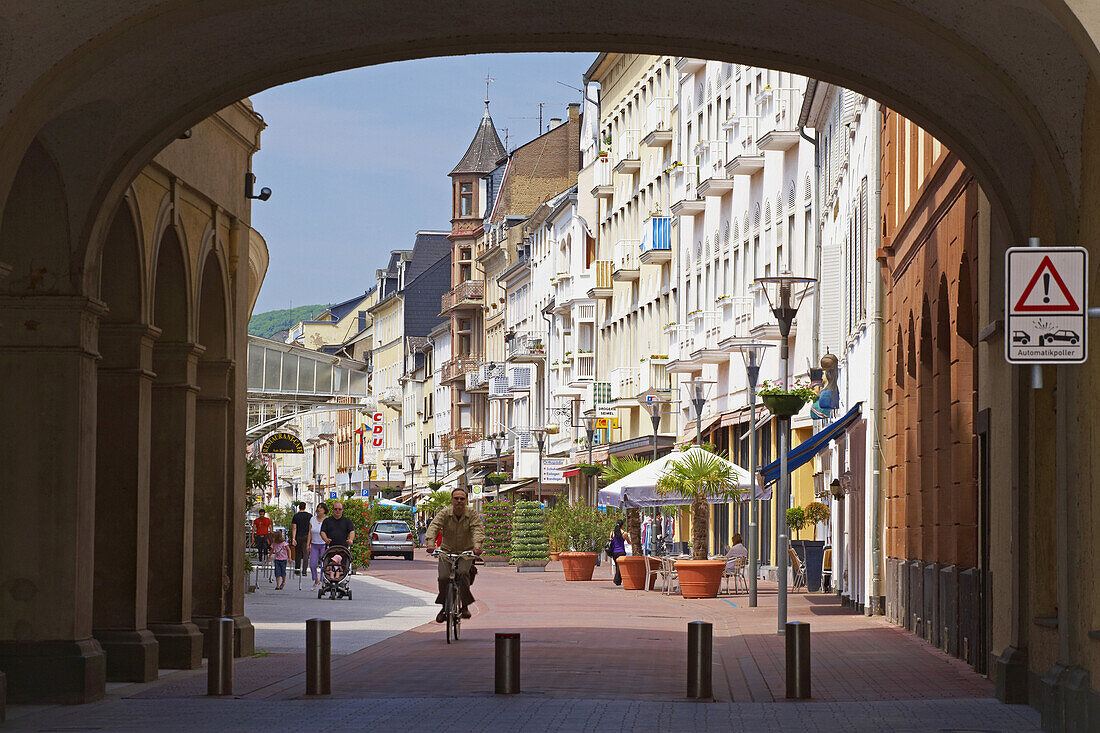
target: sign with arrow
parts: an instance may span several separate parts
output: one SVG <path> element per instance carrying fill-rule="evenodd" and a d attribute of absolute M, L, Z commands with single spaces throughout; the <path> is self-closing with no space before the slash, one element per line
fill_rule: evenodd
<path fill-rule="evenodd" d="M 1083 363 L 1087 358 L 1087 282 L 1088 252 L 1082 247 L 1014 247 L 1006 251 L 1006 322 L 1005 355 L 1008 363 L 1029 364 L 1054 364 Z"/>

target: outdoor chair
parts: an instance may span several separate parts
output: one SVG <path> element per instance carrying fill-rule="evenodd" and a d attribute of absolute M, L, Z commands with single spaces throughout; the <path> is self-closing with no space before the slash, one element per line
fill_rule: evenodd
<path fill-rule="evenodd" d="M 732 581 L 734 591 L 732 592 L 737 593 L 740 587 L 744 592 L 748 593 L 748 587 L 747 580 L 745 576 L 745 570 L 747 563 L 747 558 L 738 556 L 733 559 L 733 568 L 724 570 L 722 578 L 725 586 L 725 593 L 730 593 L 729 587 Z"/>
<path fill-rule="evenodd" d="M 795 591 L 800 587 L 805 588 L 806 585 L 805 570 L 803 563 L 793 548 L 788 548 L 788 552 L 793 578 L 792 590 Z"/>
<path fill-rule="evenodd" d="M 662 569 L 662 563 L 660 558 L 647 555 L 645 556 L 646 568 L 646 580 L 645 589 L 656 589 L 656 581 L 661 577 Z"/>
<path fill-rule="evenodd" d="M 665 557 L 661 559 L 661 567 L 658 572 L 664 581 L 664 586 L 663 590 L 667 596 L 671 594 L 672 581 L 676 581 L 678 588 L 678 575 L 675 566 L 675 558 Z"/>

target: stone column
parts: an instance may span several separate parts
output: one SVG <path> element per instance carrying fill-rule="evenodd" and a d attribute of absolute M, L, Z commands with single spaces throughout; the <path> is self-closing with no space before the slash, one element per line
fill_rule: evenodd
<path fill-rule="evenodd" d="M 105 690 L 106 656 L 92 634 L 93 545 L 95 502 L 97 325 L 105 309 L 101 302 L 78 296 L 5 296 L 0 298 L 0 391 L 4 418 L 0 423 L 0 462 L 5 498 L 9 500 L 9 520 L 15 511 L 28 521 L 7 521 L 0 535 L 0 553 L 7 559 L 21 558 L 20 562 L 0 563 L 0 669 L 6 674 L 8 702 L 84 703 L 101 697 Z"/>
<path fill-rule="evenodd" d="M 146 682 L 158 678 L 158 645 L 153 633 L 146 628 L 149 546 L 149 509 L 150 435 L 153 375 L 152 368 L 153 346 L 160 330 L 144 324 L 102 324 L 98 335 L 102 359 L 98 371 L 98 444 L 96 468 L 95 555 L 93 622 L 94 635 L 107 653 L 107 676 L 110 681 Z"/>
<path fill-rule="evenodd" d="M 211 619 L 223 617 L 228 611 L 228 527 L 231 521 L 238 521 L 228 515 L 228 454 L 230 417 L 229 378 L 232 362 L 221 360 L 200 360 L 198 364 L 199 393 L 196 400 L 195 441 L 195 473 L 193 515 L 194 527 L 192 601 L 193 621 L 204 631 Z"/>
<path fill-rule="evenodd" d="M 156 378 L 152 388 L 149 561 L 148 624 L 160 644 L 160 663 L 161 668 L 190 669 L 201 666 L 202 637 L 198 627 L 192 622 L 192 577 L 195 426 L 197 361 L 204 348 L 196 344 L 185 342 L 161 342 L 154 348 L 153 363 Z"/>

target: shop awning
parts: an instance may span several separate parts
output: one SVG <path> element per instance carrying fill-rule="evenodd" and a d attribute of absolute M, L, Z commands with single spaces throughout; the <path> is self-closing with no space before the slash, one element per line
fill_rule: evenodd
<path fill-rule="evenodd" d="M 844 415 L 787 453 L 787 466 L 788 472 L 793 471 L 807 463 L 830 443 L 843 433 L 860 417 L 862 404 L 860 401 Z M 767 485 L 778 480 L 780 467 L 780 463 L 778 459 L 759 469 L 762 479 L 762 484 Z"/>

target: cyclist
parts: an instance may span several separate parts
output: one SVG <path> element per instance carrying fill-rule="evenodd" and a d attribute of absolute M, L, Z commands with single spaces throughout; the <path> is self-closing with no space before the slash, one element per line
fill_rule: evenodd
<path fill-rule="evenodd" d="M 484 530 L 480 517 L 467 507 L 468 494 L 464 488 L 456 488 L 451 493 L 452 504 L 438 512 L 429 526 L 426 534 L 429 539 L 427 552 L 434 553 L 436 539 L 441 534 L 440 548 L 443 552 L 456 554 L 472 550 L 475 555 L 483 554 Z M 474 558 L 464 556 L 456 561 L 455 573 L 461 601 L 460 617 L 468 620 L 471 616 L 469 605 L 475 601 L 470 590 L 471 570 Z M 438 595 L 435 602 L 444 605 L 450 574 L 450 560 L 441 556 L 438 561 Z M 441 609 L 436 618 L 437 623 L 444 623 L 446 619 L 445 609 Z"/>

